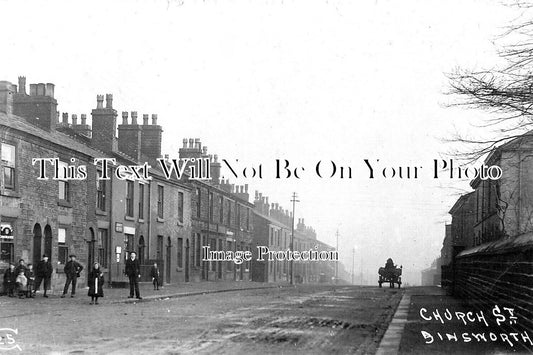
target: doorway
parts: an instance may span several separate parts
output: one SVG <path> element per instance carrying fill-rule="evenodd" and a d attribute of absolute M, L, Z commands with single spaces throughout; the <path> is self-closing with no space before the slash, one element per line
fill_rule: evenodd
<path fill-rule="evenodd" d="M 170 283 L 171 281 L 171 255 L 172 257 L 171 248 L 171 238 L 169 237 L 167 238 L 166 255 L 166 261 L 165 265 L 166 275 L 166 283 Z"/>
<path fill-rule="evenodd" d="M 185 258 L 185 282 L 189 282 L 189 262 L 190 258 L 189 249 L 189 239 L 186 239 Z"/>
<path fill-rule="evenodd" d="M 33 264 L 36 265 L 41 260 L 42 252 L 42 232 L 40 224 L 36 223 L 34 226 L 33 231 Z"/>

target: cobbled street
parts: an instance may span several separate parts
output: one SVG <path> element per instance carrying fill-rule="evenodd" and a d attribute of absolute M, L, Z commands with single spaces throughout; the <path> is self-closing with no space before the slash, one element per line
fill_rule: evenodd
<path fill-rule="evenodd" d="M 89 299 L 80 293 L 76 298 L 58 298 L 12 299 L 1 297 L 0 327 L 17 329 L 16 342 L 23 351 L 15 350 L 3 353 L 55 354 L 90 354 L 95 353 L 110 354 L 131 354 L 264 353 L 279 354 L 302 353 L 359 354 L 374 353 L 403 294 L 403 290 L 385 288 L 342 286 L 299 286 L 226 292 L 125 303 L 109 298 L 104 298 L 100 305 L 89 305 Z"/>

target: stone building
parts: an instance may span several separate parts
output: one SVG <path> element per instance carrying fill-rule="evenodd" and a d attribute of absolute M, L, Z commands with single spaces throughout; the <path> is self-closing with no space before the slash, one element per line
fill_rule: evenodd
<path fill-rule="evenodd" d="M 474 301 L 476 305 L 489 307 L 494 304 L 514 308 L 519 319 L 523 320 L 521 326 L 533 331 L 533 285 L 532 281 L 533 274 L 533 132 L 528 132 L 494 149 L 483 162 L 485 166 L 497 165 L 501 168 L 502 174 L 499 180 L 483 180 L 479 177 L 470 182 L 474 191 L 468 195 L 468 201 L 459 208 L 451 210 L 456 214 L 463 208 L 468 212 L 472 206 L 474 216 L 464 220 L 464 241 L 465 249 L 459 252 L 452 260 L 450 289 L 452 293 L 465 299 Z"/>
<path fill-rule="evenodd" d="M 22 258 L 36 262 L 43 252 L 50 255 L 54 266 L 53 288 L 59 287 L 65 279 L 61 269 L 69 254 L 76 254 L 88 272 L 93 262 L 98 261 L 103 267 L 108 282 L 123 286 L 127 280 L 124 274 L 124 263 L 130 251 L 136 251 L 143 265 L 143 279 L 149 280 L 148 270 L 153 262 L 159 263 L 164 275 L 164 282 L 182 282 L 187 280 L 190 266 L 189 249 L 191 232 L 190 205 L 190 187 L 176 179 L 167 179 L 159 168 L 157 159 L 161 157 L 162 128 L 157 123 L 157 115 L 152 115 L 151 125 L 148 115 L 143 115 L 143 125 L 136 123 L 137 113 L 131 112 L 131 123 L 127 112 L 122 112 L 122 124 L 117 127 L 117 113 L 113 106 L 112 95 L 97 96 L 96 108 L 91 111 L 92 126 L 87 125 L 87 116 L 82 113 L 80 123 L 77 116 L 63 113 L 60 123 L 53 84 L 30 84 L 30 94 L 26 93 L 25 77 L 20 77 L 18 87 L 8 82 L 0 82 L 0 117 L 2 169 L 0 220 L 2 228 L 0 269 L 5 268 L 6 263 Z M 86 176 L 82 179 L 38 180 L 39 166 L 31 164 L 33 158 L 58 158 L 60 168 L 86 166 Z M 117 170 L 129 165 L 141 165 L 146 162 L 151 165 L 148 174 L 152 179 L 135 178 L 127 169 L 121 170 L 124 176 L 118 179 Z M 103 170 L 103 164 L 94 164 L 95 159 L 115 159 Z M 53 171 L 51 164 L 46 162 L 49 171 Z"/>

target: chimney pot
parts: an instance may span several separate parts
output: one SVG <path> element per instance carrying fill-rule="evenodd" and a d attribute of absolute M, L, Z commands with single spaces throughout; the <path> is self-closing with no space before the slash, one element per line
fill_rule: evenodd
<path fill-rule="evenodd" d="M 183 148 L 187 148 L 187 144 L 188 140 L 189 139 L 185 138 L 182 140 L 183 144 Z"/>
<path fill-rule="evenodd" d="M 214 162 L 217 163 L 218 163 L 218 156 L 216 153 L 214 156 Z"/>
<path fill-rule="evenodd" d="M 103 105 L 104 95 L 97 95 L 97 107 L 95 108 L 99 109 L 103 109 Z M 31 85 L 33 85 L 32 83 L 30 86 L 30 90 L 31 89 Z"/>
<path fill-rule="evenodd" d="M 208 147 L 207 146 L 203 146 L 202 151 L 203 155 L 207 155 L 207 149 Z"/>
<path fill-rule="evenodd" d="M 72 114 L 72 125 L 77 125 L 77 114 Z"/>
<path fill-rule="evenodd" d="M 132 111 L 131 114 L 132 121 L 131 123 L 132 125 L 136 125 L 137 123 L 137 118 L 138 116 L 137 111 Z"/>
<path fill-rule="evenodd" d="M 147 114 L 143 114 L 143 125 L 147 125 L 149 124 L 148 120 L 149 122 L 149 115 Z"/>
<path fill-rule="evenodd" d="M 194 148 L 194 140 L 193 138 L 189 138 L 189 147 L 190 149 Z"/>
<path fill-rule="evenodd" d="M 18 89 L 18 93 L 26 95 L 26 77 L 24 76 L 19 76 L 18 79 L 18 84 L 19 82 Z"/>
<path fill-rule="evenodd" d="M 106 94 L 106 108 L 111 109 L 113 108 L 112 104 L 113 100 L 113 95 L 111 94 Z"/>
<path fill-rule="evenodd" d="M 128 112 L 126 111 L 122 111 L 122 123 L 123 125 L 127 125 L 128 123 Z"/>
<path fill-rule="evenodd" d="M 81 123 L 82 125 L 86 125 L 86 118 L 87 120 L 86 114 L 81 114 Z"/>
<path fill-rule="evenodd" d="M 152 114 L 152 125 L 157 125 L 157 121 L 158 115 L 156 114 Z"/>
<path fill-rule="evenodd" d="M 46 92 L 46 85 L 43 83 L 38 83 L 37 86 L 37 96 L 45 96 Z"/>
<path fill-rule="evenodd" d="M 68 113 L 62 113 L 62 121 L 64 124 L 68 124 Z"/>
<path fill-rule="evenodd" d="M 246 184 L 244 185 L 245 193 L 248 193 L 248 188 L 249 188 L 248 184 Z"/>
<path fill-rule="evenodd" d="M 54 98 L 54 91 L 55 85 L 52 83 L 46 83 L 45 90 L 45 95 L 49 97 Z"/>
<path fill-rule="evenodd" d="M 194 139 L 195 147 L 198 151 L 201 151 L 201 145 L 200 138 L 196 138 Z"/>

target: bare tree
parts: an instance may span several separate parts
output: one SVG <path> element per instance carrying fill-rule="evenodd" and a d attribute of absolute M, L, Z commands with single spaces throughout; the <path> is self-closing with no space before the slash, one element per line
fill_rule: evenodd
<path fill-rule="evenodd" d="M 448 74 L 450 86 L 449 94 L 455 95 L 458 99 L 450 106 L 464 106 L 487 111 L 491 114 L 481 126 L 485 128 L 492 128 L 495 138 L 472 138 L 466 137 L 461 134 L 455 134 L 449 141 L 464 143 L 461 148 L 455 150 L 452 154 L 465 160 L 474 161 L 485 155 L 497 147 L 533 129 L 533 1 L 515 1 L 506 5 L 518 8 L 521 14 L 514 22 L 507 27 L 498 40 L 505 42 L 496 49 L 502 61 L 502 66 L 488 69 L 477 70 L 458 68 Z"/>

